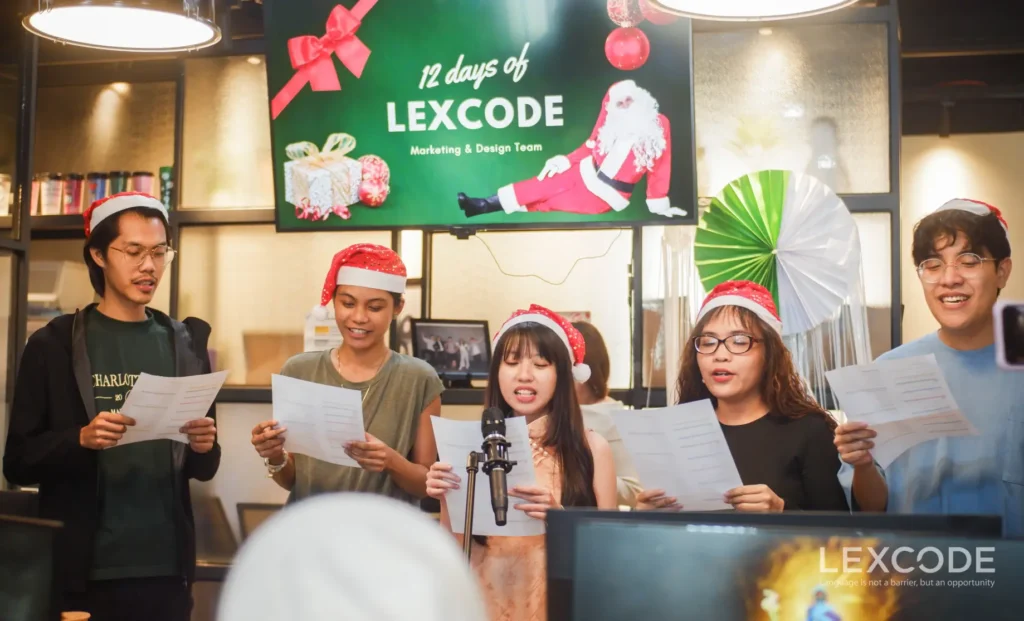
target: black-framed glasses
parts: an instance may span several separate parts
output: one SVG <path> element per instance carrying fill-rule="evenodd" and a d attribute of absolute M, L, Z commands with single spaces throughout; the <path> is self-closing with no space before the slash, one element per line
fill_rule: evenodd
<path fill-rule="evenodd" d="M 939 282 L 945 273 L 946 268 L 952 266 L 964 279 L 974 279 L 981 276 L 983 263 L 996 259 L 984 258 L 974 253 L 962 253 L 955 258 L 953 262 L 947 263 L 938 258 L 930 258 L 920 263 L 917 270 L 920 279 L 925 283 L 932 284 Z"/>
<path fill-rule="evenodd" d="M 176 251 L 172 248 L 168 246 L 157 246 L 149 249 L 139 246 L 129 246 L 125 249 L 109 246 L 110 249 L 118 251 L 123 256 L 125 261 L 132 267 L 141 267 L 145 262 L 148 255 L 153 261 L 154 265 L 158 268 L 163 268 L 172 262 L 176 255 Z"/>
<path fill-rule="evenodd" d="M 724 343 L 727 350 L 734 355 L 739 355 L 744 354 L 750 351 L 755 343 L 761 340 L 745 334 L 735 334 L 722 339 L 709 335 L 701 335 L 694 338 L 694 344 L 697 351 L 702 354 L 707 355 L 711 355 L 717 352 L 720 346 Z"/>

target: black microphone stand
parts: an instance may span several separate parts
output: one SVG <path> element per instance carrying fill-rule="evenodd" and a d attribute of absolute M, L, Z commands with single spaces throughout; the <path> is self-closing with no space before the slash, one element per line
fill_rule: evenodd
<path fill-rule="evenodd" d="M 481 458 L 487 458 L 483 453 L 474 451 L 468 454 L 466 468 L 468 475 L 468 484 L 466 500 L 465 522 L 464 523 L 463 550 L 467 558 L 467 562 L 471 561 L 471 552 L 473 540 L 472 531 L 474 518 L 475 500 L 475 484 Z"/>
<path fill-rule="evenodd" d="M 503 465 L 506 472 L 510 472 L 512 468 L 517 462 L 511 461 L 505 458 L 505 451 L 501 450 L 497 458 L 488 460 L 486 453 L 473 451 L 468 454 L 466 467 L 468 488 L 467 489 L 465 517 L 463 535 L 463 548 L 467 561 L 471 562 L 471 554 L 473 539 L 472 533 L 475 510 L 475 484 L 481 461 L 484 463 L 483 468 L 488 475 L 498 465 Z"/>

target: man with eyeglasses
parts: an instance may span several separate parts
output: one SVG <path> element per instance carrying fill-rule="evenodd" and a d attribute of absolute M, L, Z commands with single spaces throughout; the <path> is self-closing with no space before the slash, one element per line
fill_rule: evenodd
<path fill-rule="evenodd" d="M 979 431 L 979 436 L 944 438 L 917 445 L 898 457 L 882 474 L 873 464 L 871 453 L 875 432 L 861 423 L 848 423 L 838 428 L 835 441 L 845 464 L 839 478 L 850 487 L 858 506 L 865 510 L 928 514 L 994 514 L 1002 516 L 1006 536 L 1024 537 L 1024 384 L 1021 377 L 996 367 L 993 308 L 1000 292 L 1006 285 L 1012 269 L 1007 225 L 998 209 L 977 201 L 956 198 L 919 222 L 915 228 L 912 252 L 927 305 L 939 325 L 938 331 L 889 351 L 882 359 L 934 355 L 960 409 Z"/>
<path fill-rule="evenodd" d="M 161 201 L 140 193 L 120 193 L 94 203 L 84 214 L 86 241 L 83 254 L 99 303 L 53 320 L 29 339 L 22 357 L 15 388 L 3 466 L 5 477 L 16 485 L 38 485 L 41 517 L 63 521 L 56 548 L 56 593 L 63 595 L 62 610 L 83 610 L 101 621 L 134 619 L 187 621 L 191 613 L 191 590 L 195 569 L 195 540 L 188 480 L 210 480 L 218 469 L 220 457 L 212 408 L 207 417 L 184 424 L 181 443 L 165 439 L 117 446 L 133 420 L 119 413 L 140 372 L 161 376 L 195 375 L 211 371 L 207 349 L 210 325 L 191 317 L 182 323 L 147 307 L 175 254 L 168 242 L 169 216 Z"/>

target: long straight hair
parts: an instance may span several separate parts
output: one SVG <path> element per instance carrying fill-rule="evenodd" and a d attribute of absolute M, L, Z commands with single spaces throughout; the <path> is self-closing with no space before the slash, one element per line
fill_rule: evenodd
<path fill-rule="evenodd" d="M 748 309 L 734 306 L 724 306 L 710 311 L 695 327 L 692 333 L 694 337 L 703 334 L 708 323 L 713 319 L 725 313 L 731 313 L 752 336 L 759 339 L 764 348 L 764 367 L 759 387 L 762 398 L 769 409 L 770 415 L 793 418 L 800 418 L 808 415 L 823 416 L 833 432 L 837 425 L 833 417 L 824 410 L 810 394 L 796 369 L 789 352 L 778 333 L 766 324 Z M 692 338 L 684 346 L 677 386 L 680 404 L 709 399 L 717 409 L 717 400 L 703 382 L 697 360 L 698 353 Z"/>
<path fill-rule="evenodd" d="M 597 503 L 593 488 L 594 462 L 586 437 L 583 419 L 573 383 L 572 366 L 568 351 L 562 340 L 549 328 L 533 322 L 524 322 L 509 329 L 498 341 L 491 361 L 485 395 L 485 407 L 499 407 L 509 416 L 515 413 L 502 395 L 499 383 L 499 370 L 504 361 L 512 362 L 536 354 L 553 365 L 557 376 L 555 391 L 548 408 L 549 424 L 542 442 L 545 447 L 552 449 L 561 471 L 562 505 L 568 507 L 596 507 Z"/>

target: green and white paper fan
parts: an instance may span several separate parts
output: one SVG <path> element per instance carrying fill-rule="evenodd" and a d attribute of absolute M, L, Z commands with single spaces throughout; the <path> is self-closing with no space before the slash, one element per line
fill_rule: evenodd
<path fill-rule="evenodd" d="M 694 239 L 695 263 L 705 291 L 728 280 L 749 280 L 762 285 L 772 292 L 783 323 L 783 334 L 799 334 L 812 329 L 834 316 L 860 281 L 860 244 L 856 224 L 841 199 L 817 178 L 789 171 L 766 170 L 740 177 L 726 186 L 703 215 Z"/>

